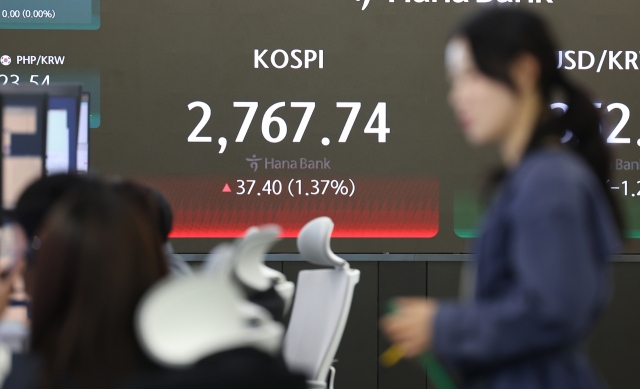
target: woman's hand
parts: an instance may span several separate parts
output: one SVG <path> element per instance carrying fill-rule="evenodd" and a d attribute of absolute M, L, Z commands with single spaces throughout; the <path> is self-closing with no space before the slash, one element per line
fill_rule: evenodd
<path fill-rule="evenodd" d="M 397 311 L 391 315 L 385 316 L 381 321 L 381 325 L 388 338 L 395 344 L 397 344 L 405 353 L 405 358 L 414 358 L 428 350 L 432 347 L 435 320 L 438 309 L 438 305 L 436 300 L 427 298 L 401 298 L 396 300 Z"/>

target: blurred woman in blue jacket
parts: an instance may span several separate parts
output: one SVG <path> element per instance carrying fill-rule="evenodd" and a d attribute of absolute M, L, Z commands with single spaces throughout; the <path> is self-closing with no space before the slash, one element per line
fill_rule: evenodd
<path fill-rule="evenodd" d="M 449 367 L 461 373 L 465 387 L 495 389 L 599 389 L 600 384 L 580 345 L 586 339 L 607 306 L 610 292 L 609 259 L 620 247 L 622 220 L 608 187 L 610 155 L 599 127 L 599 117 L 590 99 L 555 66 L 557 49 L 543 21 L 535 14 L 511 9 L 493 9 L 475 16 L 460 26 L 447 46 L 446 61 L 451 85 L 450 102 L 469 142 L 474 145 L 497 145 L 505 168 L 475 248 L 476 279 L 474 299 L 465 305 L 422 298 L 400 299 L 397 313 L 383 319 L 382 325 L 388 336 L 412 358 L 430 349 Z M 559 94 L 569 107 L 564 115 L 554 115 L 549 106 Z"/>

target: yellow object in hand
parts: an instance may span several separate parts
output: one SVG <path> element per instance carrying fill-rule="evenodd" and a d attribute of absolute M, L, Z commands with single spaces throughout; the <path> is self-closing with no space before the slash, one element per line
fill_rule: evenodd
<path fill-rule="evenodd" d="M 385 367 L 391 367 L 395 365 L 405 356 L 405 353 L 398 344 L 394 344 L 382 354 L 380 355 L 379 360 L 381 364 Z"/>

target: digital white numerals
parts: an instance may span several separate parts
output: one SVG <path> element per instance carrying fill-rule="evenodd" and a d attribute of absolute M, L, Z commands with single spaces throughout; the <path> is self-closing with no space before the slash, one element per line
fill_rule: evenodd
<path fill-rule="evenodd" d="M 282 109 L 304 109 L 304 113 L 292 139 L 292 143 L 301 143 L 316 108 L 316 102 L 277 102 L 266 109 L 261 122 L 262 137 L 269 143 L 281 143 L 288 135 L 288 124 L 278 113 Z M 392 131 L 387 126 L 387 104 L 379 101 L 363 131 L 367 134 L 377 134 L 379 143 L 386 143 L 388 134 Z M 203 142 L 213 142 L 212 137 L 199 135 L 203 130 L 210 120 L 212 115 L 211 107 L 206 103 L 197 100 L 188 105 L 189 111 L 199 107 L 202 111 L 202 118 L 188 137 L 188 142 L 198 143 Z M 259 102 L 233 102 L 233 108 L 246 108 L 247 112 L 235 140 L 236 143 L 243 143 L 246 137 L 257 113 L 259 106 Z M 338 143 L 346 143 L 362 107 L 362 102 L 337 102 L 336 108 L 347 108 L 351 110 L 344 127 L 338 139 Z M 222 154 L 226 150 L 227 144 L 226 138 L 222 137 L 218 141 L 220 148 L 219 153 Z M 332 141 L 326 137 L 322 139 L 323 146 L 328 146 Z"/>
<path fill-rule="evenodd" d="M 631 138 L 618 138 L 618 136 L 627 124 L 630 118 L 630 109 L 626 105 L 618 103 L 614 103 L 607 107 L 608 112 L 615 110 L 620 110 L 622 113 L 622 118 L 618 124 L 607 139 L 607 143 L 622 144 L 631 144 Z"/>
<path fill-rule="evenodd" d="M 364 131 L 366 133 L 374 134 L 378 134 L 378 140 L 381 144 L 386 142 L 386 134 L 390 133 L 390 129 L 386 127 L 386 103 L 379 103 L 376 108 L 367 125 Z M 377 117 L 378 121 L 378 127 L 376 128 L 373 127 Z"/>
<path fill-rule="evenodd" d="M 608 112 L 612 112 L 616 110 L 620 111 L 622 115 L 620 120 L 607 138 L 607 143 L 612 144 L 631 144 L 631 138 L 624 138 L 620 137 L 621 131 L 625 128 L 629 121 L 631 116 L 630 110 L 627 105 L 620 103 L 612 103 L 606 107 Z M 569 107 L 564 103 L 555 103 L 550 105 L 551 109 L 560 109 L 566 113 Z M 563 144 L 568 141 L 573 137 L 569 130 L 562 140 Z M 598 109 L 602 108 L 602 103 L 594 103 L 594 106 Z M 640 147 L 640 140 L 638 140 L 638 144 Z"/>
<path fill-rule="evenodd" d="M 202 118 L 198 124 L 189 136 L 188 138 L 188 142 L 212 142 L 212 137 L 200 137 L 198 136 L 210 119 L 211 115 L 211 110 L 208 104 L 201 102 L 194 102 L 188 105 L 189 110 L 196 108 L 200 108 L 203 110 L 203 114 Z"/>

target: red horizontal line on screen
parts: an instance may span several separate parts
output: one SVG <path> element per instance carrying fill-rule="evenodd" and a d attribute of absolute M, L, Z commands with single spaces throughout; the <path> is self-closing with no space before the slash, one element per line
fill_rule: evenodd
<path fill-rule="evenodd" d="M 255 178 L 259 181 L 251 196 L 239 195 L 235 177 L 141 177 L 137 179 L 161 190 L 171 202 L 174 212 L 174 227 L 171 238 L 240 238 L 250 226 L 265 224 L 279 224 L 283 229 L 282 238 L 295 238 L 302 226 L 314 218 L 321 216 L 331 217 L 335 224 L 333 238 L 431 238 L 437 235 L 439 228 L 439 185 L 437 180 L 428 178 L 366 177 L 352 178 L 356 185 L 356 191 L 352 197 L 332 194 L 321 196 L 290 196 L 287 192 L 277 196 L 264 194 L 257 196 L 255 190 L 259 190 L 266 179 Z M 229 182 L 232 192 L 223 192 Z M 283 177 L 282 181 L 286 183 L 290 179 Z"/>

